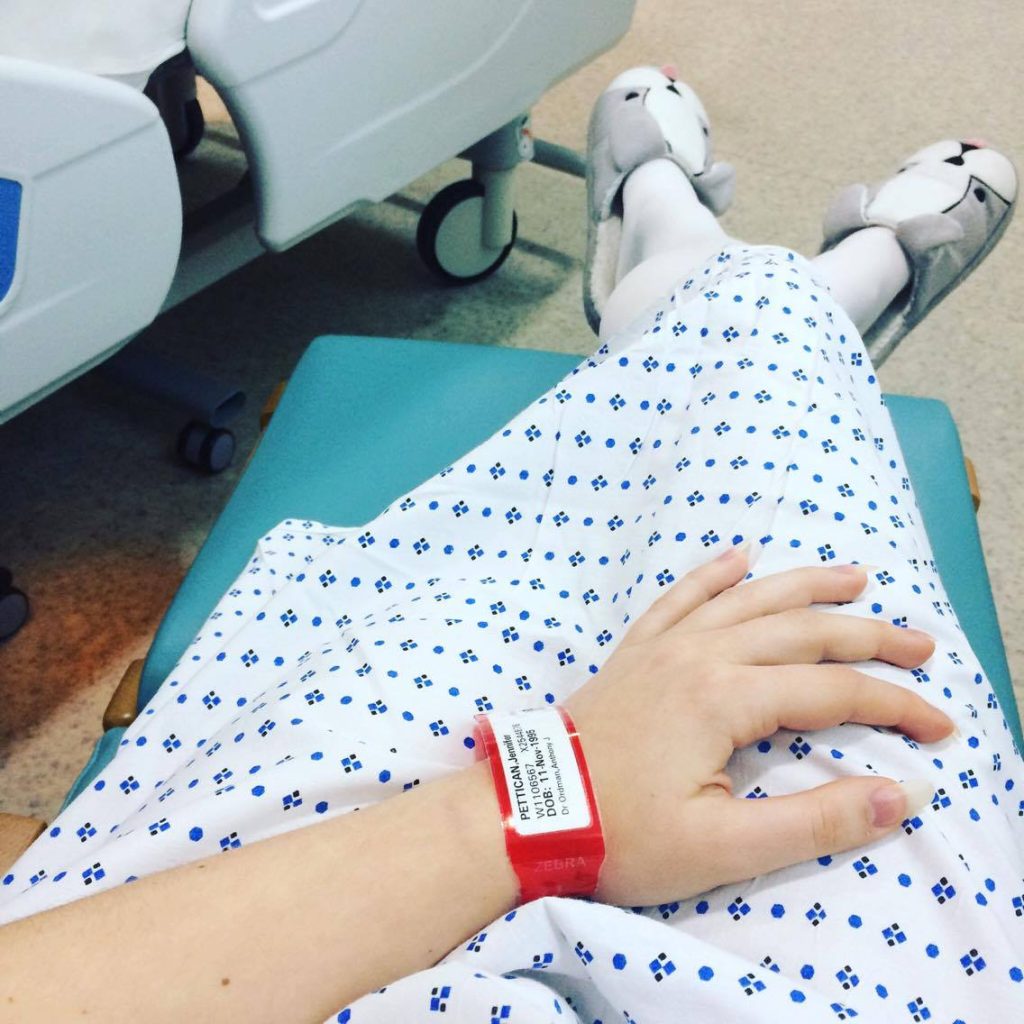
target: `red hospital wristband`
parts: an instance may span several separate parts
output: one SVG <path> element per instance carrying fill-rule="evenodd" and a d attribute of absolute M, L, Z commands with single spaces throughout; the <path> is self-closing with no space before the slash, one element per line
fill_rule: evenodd
<path fill-rule="evenodd" d="M 520 904 L 545 896 L 585 896 L 594 893 L 606 851 L 594 792 L 575 725 L 565 708 L 554 707 L 508 713 L 477 715 L 477 733 L 490 764 L 500 809 L 509 859 L 520 883 Z"/>

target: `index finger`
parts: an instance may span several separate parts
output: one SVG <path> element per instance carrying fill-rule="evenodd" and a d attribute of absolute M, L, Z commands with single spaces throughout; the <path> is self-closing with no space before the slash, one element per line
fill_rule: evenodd
<path fill-rule="evenodd" d="M 691 571 L 659 598 L 634 624 L 625 638 L 624 643 L 637 643 L 654 638 L 675 625 L 705 603 L 742 580 L 747 571 L 749 555 L 747 545 L 738 545 L 728 549 L 721 555 Z"/>

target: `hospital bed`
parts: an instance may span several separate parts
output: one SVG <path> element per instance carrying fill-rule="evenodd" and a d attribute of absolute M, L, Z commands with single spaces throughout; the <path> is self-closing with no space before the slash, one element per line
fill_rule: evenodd
<path fill-rule="evenodd" d="M 435 0 L 411 4 L 402 0 L 191 0 L 181 32 L 195 69 L 215 87 L 231 114 L 247 157 L 248 173 L 234 196 L 183 234 L 182 205 L 169 135 L 153 103 L 131 86 L 80 71 L 0 56 L 0 418 L 0 423 L 117 351 L 156 316 L 263 252 L 285 250 L 364 203 L 380 201 L 432 168 L 471 147 L 474 169 L 458 203 L 446 200 L 449 217 L 430 217 L 437 267 L 452 277 L 472 279 L 500 262 L 514 238 L 510 171 L 533 151 L 525 114 L 548 87 L 619 39 L 629 25 L 634 0 Z"/>
<path fill-rule="evenodd" d="M 635 0 L 181 0 L 152 0 L 119 7 L 115 0 L 78 0 L 55 6 L 28 0 L 0 6 L 0 52 L 22 56 L 0 56 L 0 424 L 102 361 L 120 377 L 186 407 L 189 421 L 178 441 L 183 458 L 212 472 L 230 464 L 235 440 L 225 425 L 245 399 L 238 390 L 165 363 L 144 363 L 130 349 L 110 359 L 157 316 L 266 251 L 283 251 L 365 203 L 379 202 L 445 160 L 462 153 L 472 162 L 471 177 L 442 191 L 423 213 L 416 244 L 429 266 L 448 281 L 473 281 L 497 269 L 514 244 L 513 170 L 529 158 L 579 172 L 578 162 L 551 146 L 533 145 L 527 111 L 551 85 L 614 43 L 629 26 Z M 217 91 L 232 115 L 249 170 L 231 191 L 184 218 L 174 158 L 198 142 L 197 104 L 189 86 L 197 70 Z M 157 18 L 147 53 L 173 55 L 149 80 L 149 98 L 132 85 L 92 72 L 106 69 L 82 41 L 92 10 Z M 9 636 L 28 606 L 6 576 L 0 606 Z M 55 28 L 54 57 L 63 67 L 33 59 L 31 29 Z M 131 55 L 117 52 L 108 66 L 117 71 Z"/>

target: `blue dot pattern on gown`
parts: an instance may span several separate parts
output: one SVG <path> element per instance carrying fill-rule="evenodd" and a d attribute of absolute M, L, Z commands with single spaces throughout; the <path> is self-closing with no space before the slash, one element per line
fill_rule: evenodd
<path fill-rule="evenodd" d="M 963 737 L 928 746 L 870 727 L 847 725 L 804 735 L 783 731 L 735 754 L 729 766 L 737 795 L 754 799 L 789 793 L 853 773 L 929 779 L 934 800 L 884 842 L 661 906 L 626 910 L 575 900 L 539 900 L 493 922 L 437 965 L 340 1009 L 330 1021 L 428 1021 L 445 1012 L 465 1021 L 662 1021 L 671 1006 L 698 1020 L 993 1021 L 1024 1004 L 1024 806 L 1019 753 L 942 589 L 878 386 L 856 331 L 802 258 L 781 249 L 732 247 L 698 270 L 643 321 L 602 349 L 485 443 L 361 527 L 341 529 L 288 520 L 270 533 L 150 705 L 126 733 L 118 756 L 1 879 L 0 921 L 16 919 L 187 861 L 232 849 L 378 801 L 473 761 L 472 715 L 560 701 L 597 672 L 635 618 L 684 573 L 739 540 L 752 540 L 755 577 L 794 566 L 860 561 L 872 567 L 868 591 L 841 611 L 924 630 L 938 639 L 933 659 L 911 672 L 871 662 L 869 672 L 919 692 L 956 719 Z"/>

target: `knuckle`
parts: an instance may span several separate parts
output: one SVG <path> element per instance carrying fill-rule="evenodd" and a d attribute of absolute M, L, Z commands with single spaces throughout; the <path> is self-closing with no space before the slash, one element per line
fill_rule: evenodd
<path fill-rule="evenodd" d="M 921 696 L 912 692 L 904 686 L 889 683 L 891 690 L 890 699 L 896 713 L 900 719 L 918 716 L 929 711 L 932 706 Z"/>
<path fill-rule="evenodd" d="M 841 846 L 841 826 L 839 820 L 831 812 L 826 802 L 818 800 L 814 803 L 810 817 L 809 824 L 812 845 L 816 855 L 821 856 L 838 850 Z"/>
<path fill-rule="evenodd" d="M 686 691 L 686 704 L 688 711 L 694 718 L 722 727 L 738 713 L 735 695 L 735 677 L 729 666 L 713 661 L 688 668 L 683 684 Z"/>
<path fill-rule="evenodd" d="M 828 623 L 823 621 L 824 617 L 823 613 L 815 611 L 808 607 L 800 607 L 787 610 L 779 614 L 785 624 L 789 624 L 804 633 L 815 634 L 828 627 Z"/>
<path fill-rule="evenodd" d="M 648 670 L 654 674 L 672 679 L 685 674 L 688 664 L 692 663 L 693 657 L 689 643 L 677 634 L 663 636 L 647 645 L 646 657 Z"/>
<path fill-rule="evenodd" d="M 713 598 L 718 591 L 709 586 L 708 584 L 700 580 L 696 580 L 692 582 L 688 595 L 689 599 L 688 603 L 690 610 L 698 608 L 706 603 Z"/>
<path fill-rule="evenodd" d="M 870 640 L 877 627 L 886 625 L 858 616 L 836 611 L 825 610 L 812 613 L 817 616 L 820 626 L 821 634 L 831 641 L 840 642 L 857 650 L 864 645 L 866 640 Z"/>
<path fill-rule="evenodd" d="M 672 591 L 662 595 L 647 608 L 644 613 L 634 620 L 631 631 L 641 632 L 654 629 L 661 620 L 667 617 L 671 610 L 673 602 L 673 592 Z"/>
<path fill-rule="evenodd" d="M 716 578 L 719 567 L 717 563 L 717 559 L 712 559 L 698 566 L 685 575 L 684 579 L 694 581 L 702 581 Z"/>
<path fill-rule="evenodd" d="M 730 622 L 743 612 L 742 596 L 729 589 L 715 595 L 709 595 L 708 599 L 695 607 L 693 611 L 683 622 L 694 631 L 708 632 L 714 629 L 729 628 L 721 625 L 724 622 Z"/>
<path fill-rule="evenodd" d="M 735 686 L 736 678 L 735 667 L 723 662 L 713 660 L 703 666 L 701 672 L 702 681 L 707 691 L 718 691 L 727 687 L 731 688 Z M 711 693 L 716 702 L 720 702 L 720 693 Z"/>
<path fill-rule="evenodd" d="M 828 567 L 822 566 L 805 566 L 796 571 L 800 583 L 809 589 L 814 588 L 819 588 L 823 583 L 833 578 L 834 575 Z"/>
<path fill-rule="evenodd" d="M 693 642 L 699 645 L 698 654 L 703 660 L 719 662 L 722 671 L 734 666 L 737 641 L 744 633 L 750 624 L 746 623 L 739 626 L 730 626 L 707 629 L 693 636 Z"/>
<path fill-rule="evenodd" d="M 745 689 L 743 703 L 752 728 L 760 738 L 773 735 L 780 728 L 780 716 L 778 706 L 778 692 L 776 688 L 762 680 L 751 681 Z"/>
<path fill-rule="evenodd" d="M 861 721 L 871 722 L 879 725 L 892 726 L 914 713 L 916 696 L 900 685 L 850 670 L 849 683 L 850 701 Z"/>
<path fill-rule="evenodd" d="M 791 593 L 797 594 L 801 597 L 807 597 L 809 601 L 813 592 L 819 585 L 822 579 L 822 570 L 816 567 L 803 566 L 778 574 L 774 578 L 780 587 Z"/>
<path fill-rule="evenodd" d="M 858 707 L 862 706 L 865 711 L 873 705 L 884 705 L 890 703 L 896 695 L 892 692 L 897 689 L 887 682 L 843 665 L 843 676 L 841 684 L 847 694 L 849 700 L 857 703 Z"/>
<path fill-rule="evenodd" d="M 880 644 L 890 640 L 902 641 L 905 637 L 905 630 L 898 626 L 891 623 L 880 621 L 876 621 L 876 635 Z"/>
<path fill-rule="evenodd" d="M 678 581 L 660 596 L 651 606 L 649 610 L 653 610 L 657 609 L 661 610 L 668 609 L 684 601 L 692 582 L 687 577 Z"/>
<path fill-rule="evenodd" d="M 687 577 L 676 584 L 653 604 L 651 609 L 657 609 L 657 615 L 665 620 L 666 625 L 674 624 L 684 619 L 707 600 L 707 588 L 697 580 Z"/>
<path fill-rule="evenodd" d="M 742 596 L 754 606 L 764 608 L 765 612 L 779 612 L 803 601 L 805 588 L 793 572 L 782 572 L 751 583 L 740 589 Z"/>
<path fill-rule="evenodd" d="M 868 699 L 875 695 L 874 680 L 857 670 L 846 665 L 835 664 L 827 666 L 832 679 L 832 684 L 842 695 L 846 699 L 852 703 L 858 703 L 863 699 Z"/>

